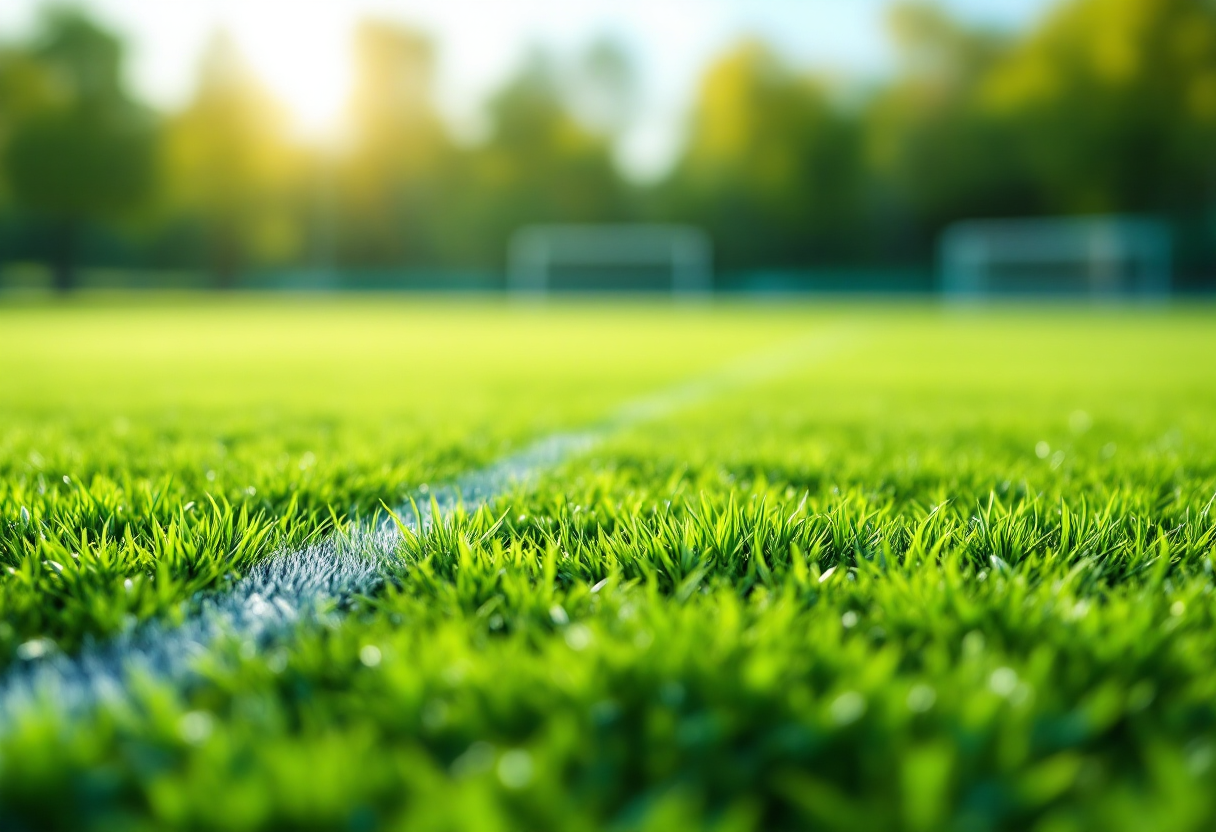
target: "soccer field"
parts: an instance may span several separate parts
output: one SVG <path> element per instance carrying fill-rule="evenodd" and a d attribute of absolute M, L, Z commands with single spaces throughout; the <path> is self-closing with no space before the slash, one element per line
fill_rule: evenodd
<path fill-rule="evenodd" d="M 912 305 L 555 303 L 528 305 L 387 298 L 366 300 L 118 300 L 0 309 L 0 829 L 933 830 L 1201 830 L 1216 824 L 1216 620 L 1212 559 L 1216 541 L 1216 308 L 947 307 Z M 369 579 L 306 591 L 263 583 L 252 601 L 243 581 L 277 557 L 366 557 Z M 201 612 L 238 593 L 269 612 L 200 631 Z M 446 501 L 473 481 L 489 485 L 464 512 Z M 387 530 L 379 549 L 354 545 L 371 529 Z M 141 662 L 161 639 L 172 657 Z M 548 457 L 528 451 L 576 435 Z"/>

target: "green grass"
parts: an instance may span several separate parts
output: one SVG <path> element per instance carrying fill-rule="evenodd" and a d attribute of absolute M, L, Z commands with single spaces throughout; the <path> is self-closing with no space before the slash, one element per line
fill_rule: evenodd
<path fill-rule="evenodd" d="M 277 546 L 297 544 L 385 503 L 396 505 L 415 488 L 487 463 L 530 438 L 596 418 L 617 402 L 714 366 L 740 349 L 756 349 L 806 326 L 795 316 L 719 316 L 725 329 L 716 332 L 700 315 L 667 315 L 643 308 L 606 316 L 582 309 L 559 315 L 489 306 L 362 303 L 258 303 L 0 308 L 0 554 L 6 574 L 0 585 L 0 668 L 11 662 L 19 643 L 48 637 L 72 651 L 84 636 L 112 634 L 130 619 L 172 613 L 197 590 L 213 587 Z"/>
<path fill-rule="evenodd" d="M 0 634 L 0 662 L 13 664 L 30 638 L 52 638 L 65 652 L 147 617 L 181 615 L 198 589 L 216 588 L 273 548 L 308 538 L 555 430 L 594 422 L 626 401 L 820 330 L 845 333 L 842 350 L 622 432 L 523 491 L 406 539 L 386 590 L 262 650 L 234 640 L 211 652 L 189 690 L 142 683 L 131 706 L 103 708 L 68 725 L 50 709 L 0 738 L 0 825 L 5 828 L 150 829 L 1208 829 L 1216 818 L 1216 605 L 1212 602 L 1216 458 L 1216 314 L 1211 310 L 836 308 L 584 306 L 532 308 L 389 302 L 333 306 L 256 303 L 0 309 Z"/>

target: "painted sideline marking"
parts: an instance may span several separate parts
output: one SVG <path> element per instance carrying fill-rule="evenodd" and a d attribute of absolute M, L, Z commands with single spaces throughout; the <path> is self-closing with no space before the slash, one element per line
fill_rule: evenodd
<path fill-rule="evenodd" d="M 402 536 L 390 518 L 379 518 L 368 526 L 326 538 L 299 549 L 275 553 L 258 562 L 226 591 L 208 593 L 189 603 L 193 610 L 179 626 L 152 620 L 104 641 L 89 642 L 74 656 L 56 653 L 14 663 L 0 680 L 0 731 L 7 731 L 23 714 L 51 708 L 60 715 L 73 715 L 100 704 L 122 702 L 132 679 L 151 678 L 180 687 L 196 676 L 196 663 L 220 638 L 233 637 L 262 648 L 303 622 L 317 622 L 328 604 L 375 591 L 383 580 L 383 566 L 394 560 Z M 857 339 L 854 328 L 836 327 L 729 364 L 719 370 L 626 404 L 600 423 L 582 431 L 552 434 L 493 464 L 418 496 L 418 518 L 410 511 L 401 512 L 401 522 L 414 533 L 424 532 L 434 521 L 431 498 L 442 516 L 460 506 L 472 512 L 515 489 L 532 485 L 542 473 L 595 447 L 613 434 L 684 410 L 743 387 L 759 384 L 827 360 Z"/>

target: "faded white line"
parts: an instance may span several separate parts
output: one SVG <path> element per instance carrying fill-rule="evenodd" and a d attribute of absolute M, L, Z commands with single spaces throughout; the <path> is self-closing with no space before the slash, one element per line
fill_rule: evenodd
<path fill-rule="evenodd" d="M 0 731 L 5 731 L 31 710 L 51 706 L 64 715 L 80 712 L 99 704 L 122 701 L 133 678 L 147 677 L 180 687 L 196 676 L 197 660 L 222 638 L 235 637 L 260 649 L 283 637 L 302 622 L 315 622 L 334 605 L 376 590 L 383 581 L 383 568 L 393 561 L 402 538 L 392 519 L 380 518 L 367 526 L 293 550 L 276 553 L 259 562 L 225 591 L 208 593 L 193 601 L 183 623 L 173 626 L 157 621 L 145 623 L 104 641 L 89 642 L 74 656 L 52 652 L 13 664 L 0 681 Z M 541 474 L 591 449 L 615 433 L 706 402 L 740 388 L 765 382 L 831 358 L 858 338 L 855 329 L 837 327 L 733 363 L 716 372 L 631 402 L 588 430 L 547 436 L 486 468 L 468 474 L 425 495 L 418 493 L 418 515 L 403 511 L 399 520 L 414 532 L 426 531 L 434 520 L 432 504 L 441 516 L 461 506 L 471 512 L 514 490 L 534 483 Z"/>

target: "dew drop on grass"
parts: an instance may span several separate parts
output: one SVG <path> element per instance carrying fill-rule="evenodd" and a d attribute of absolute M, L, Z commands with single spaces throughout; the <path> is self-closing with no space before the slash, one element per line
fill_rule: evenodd
<path fill-rule="evenodd" d="M 576 651 L 582 651 L 591 643 L 592 637 L 591 631 L 585 625 L 577 624 L 567 629 L 564 636 L 566 644 L 572 649 Z"/>
<path fill-rule="evenodd" d="M 1009 697 L 1016 690 L 1018 683 L 1018 678 L 1016 672 L 1012 669 L 1008 667 L 1000 667 L 993 671 L 989 678 L 989 688 L 1000 697 Z"/>
<path fill-rule="evenodd" d="M 20 659 L 27 661 L 32 661 L 43 657 L 50 653 L 54 647 L 54 642 L 49 639 L 40 639 L 31 640 L 23 643 L 17 649 L 17 654 Z"/>
<path fill-rule="evenodd" d="M 933 688 L 923 683 L 918 683 L 909 690 L 906 700 L 907 707 L 914 713 L 924 713 L 931 709 L 936 700 L 936 694 Z"/>
<path fill-rule="evenodd" d="M 847 629 L 856 626 L 859 620 L 859 617 L 857 613 L 853 611 L 847 611 L 842 615 L 841 622 L 843 627 Z"/>
<path fill-rule="evenodd" d="M 178 734 L 186 742 L 193 745 L 200 745 L 210 737 L 213 729 L 213 717 L 205 711 L 189 711 L 178 720 Z"/>
<path fill-rule="evenodd" d="M 549 610 L 550 617 L 554 624 L 561 626 L 566 626 L 569 622 L 569 617 L 567 613 L 561 605 L 555 604 Z"/>
<path fill-rule="evenodd" d="M 20 516 L 23 526 L 28 526 L 30 522 L 31 518 L 30 512 L 25 506 L 21 506 L 19 512 Z"/>
<path fill-rule="evenodd" d="M 1186 604 L 1180 600 L 1173 603 L 1170 608 L 1171 615 L 1175 617 L 1180 617 L 1184 615 L 1186 608 Z"/>
<path fill-rule="evenodd" d="M 503 754 L 498 763 L 497 772 L 499 779 L 505 787 L 515 790 L 523 788 L 531 782 L 533 775 L 533 763 L 529 753 L 521 749 L 512 749 Z"/>
<path fill-rule="evenodd" d="M 473 743 L 466 751 L 454 760 L 451 766 L 452 775 L 458 778 L 465 778 L 486 772 L 494 765 L 495 747 L 487 742 L 479 741 Z"/>
<path fill-rule="evenodd" d="M 823 583 L 827 581 L 835 572 L 837 568 L 836 566 L 832 566 L 826 570 L 822 573 L 818 580 L 819 583 Z"/>
<path fill-rule="evenodd" d="M 377 667 L 381 662 L 382 658 L 382 654 L 379 648 L 374 645 L 364 645 L 359 652 L 360 661 L 366 666 L 370 668 Z"/>
<path fill-rule="evenodd" d="M 830 714 L 833 722 L 840 726 L 847 726 L 857 721 L 866 711 L 866 701 L 860 693 L 853 691 L 848 691 L 843 693 L 834 700 L 830 707 Z"/>
<path fill-rule="evenodd" d="M 1039 441 L 1035 446 L 1035 454 L 1040 459 L 1046 459 L 1051 453 L 1051 446 L 1045 441 Z"/>
<path fill-rule="evenodd" d="M 972 630 L 965 635 L 962 641 L 962 651 L 964 656 L 968 658 L 974 658 L 983 653 L 985 646 L 985 640 L 983 634 L 977 630 Z"/>
<path fill-rule="evenodd" d="M 1211 745 L 1202 741 L 1195 741 L 1188 746 L 1187 753 L 1187 766 L 1193 776 L 1197 777 L 1203 775 L 1211 768 L 1213 761 L 1216 756 Z"/>

